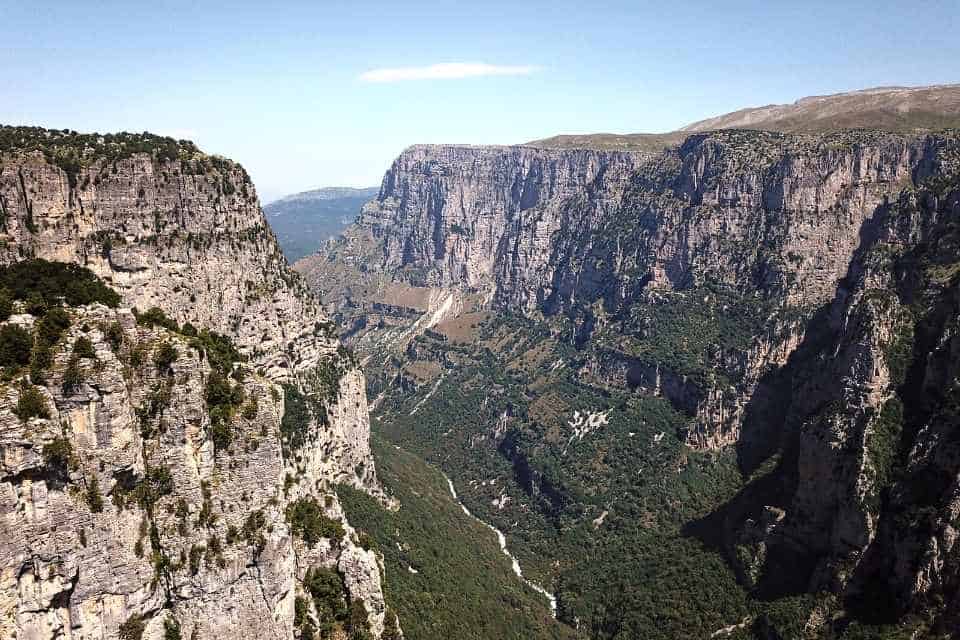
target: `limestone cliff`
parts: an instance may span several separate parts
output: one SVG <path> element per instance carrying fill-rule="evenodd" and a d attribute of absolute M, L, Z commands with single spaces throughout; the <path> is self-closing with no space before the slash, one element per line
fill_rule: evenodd
<path fill-rule="evenodd" d="M 701 448 L 736 443 L 746 400 L 767 369 L 782 364 L 802 337 L 804 320 L 831 298 L 860 240 L 860 229 L 882 204 L 904 186 L 920 181 L 934 169 L 944 138 L 857 132 L 814 137 L 757 132 L 727 131 L 690 136 L 681 146 L 660 154 L 543 150 L 529 148 L 412 147 L 399 157 L 385 177 L 379 197 L 365 207 L 355 226 L 322 253 L 298 263 L 297 268 L 349 319 L 356 304 L 385 301 L 398 281 L 419 287 L 466 290 L 477 294 L 480 306 L 570 319 L 569 340 L 581 344 L 591 339 L 610 348 L 592 368 L 620 370 L 603 376 L 664 392 L 693 417 L 688 441 Z M 703 356 L 716 362 L 733 385 L 690 382 L 690 372 L 648 355 L 631 339 L 643 333 L 639 304 L 657 305 L 658 295 L 691 291 L 716 285 L 756 301 L 755 313 L 768 315 L 762 334 Z M 657 377 L 679 381 L 657 387 Z"/>
<path fill-rule="evenodd" d="M 292 637 L 310 616 L 319 623 L 307 592 L 302 582 L 314 568 L 338 567 L 349 599 L 364 603 L 374 636 L 383 628 L 384 606 L 376 555 L 357 547 L 332 488 L 343 481 L 381 496 L 368 443 L 369 429 L 363 375 L 300 278 L 288 268 L 260 210 L 253 185 L 240 165 L 199 151 L 190 143 L 144 135 L 99 136 L 21 128 L 1 129 L 0 204 L 3 234 L 0 263 L 36 258 L 84 265 L 120 294 L 121 308 L 73 307 L 70 333 L 53 347 L 52 372 L 41 389 L 50 417 L 23 421 L 13 417 L 20 375 L 8 383 L 3 402 L 3 521 L 2 635 L 23 638 L 115 638 L 123 621 L 144 622 L 146 638 L 161 638 L 166 618 L 175 619 L 186 637 Z M 76 332 L 87 332 L 96 349 L 84 385 L 66 394 L 61 369 Z M 208 343 L 197 343 L 198 330 L 210 330 L 236 345 L 239 363 L 219 372 Z M 307 503 L 309 517 L 342 524 L 304 544 L 291 509 Z M 42 455 L 54 438 L 74 451 L 68 471 L 52 475 Z M 172 345 L 178 356 L 167 372 L 158 372 L 150 356 L 160 343 Z M 151 483 L 162 468 L 164 491 L 147 499 L 121 497 Z M 122 349 L 109 349 L 102 327 L 122 326 Z M 105 496 L 102 510 L 91 509 L 81 496 L 93 486 Z M 218 401 L 218 389 L 234 393 Z"/>
<path fill-rule="evenodd" d="M 820 593 L 805 628 L 808 637 L 839 637 L 851 620 L 908 625 L 920 635 L 955 629 L 956 571 L 956 379 L 958 172 L 959 143 L 955 131 L 909 134 L 856 130 L 819 135 L 730 130 L 694 134 L 662 153 L 516 148 L 413 147 L 399 157 L 385 177 L 379 197 L 365 207 L 355 226 L 319 254 L 296 265 L 349 327 L 348 338 L 365 354 L 389 344 L 394 351 L 376 381 L 377 396 L 410 416 L 453 376 L 469 350 L 455 343 L 462 336 L 490 336 L 476 329 L 487 313 L 524 317 L 532 336 L 548 336 L 573 350 L 531 351 L 532 372 L 521 355 L 482 402 L 484 407 L 513 382 L 519 387 L 502 419 L 527 426 L 515 432 L 499 421 L 476 427 L 465 450 L 488 442 L 508 460 L 526 495 L 549 517 L 571 502 L 589 511 L 589 481 L 564 494 L 562 460 L 536 469 L 530 461 L 551 447 L 564 423 L 551 415 L 554 405 L 575 402 L 598 389 L 666 398 L 688 421 L 681 434 L 688 447 L 708 452 L 736 448 L 745 485 L 739 495 L 684 531 L 719 545 L 749 592 L 767 600 Z M 540 396 L 549 374 L 567 366 L 575 371 L 561 397 Z M 779 637 L 764 616 L 730 627 L 750 630 L 758 637 Z M 475 346 L 512 350 L 525 339 L 505 336 Z M 681 454 L 674 469 L 678 475 L 688 464 Z"/>

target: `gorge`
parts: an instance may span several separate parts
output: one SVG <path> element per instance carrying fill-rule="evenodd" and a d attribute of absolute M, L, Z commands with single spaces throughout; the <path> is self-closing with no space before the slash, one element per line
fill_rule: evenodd
<path fill-rule="evenodd" d="M 881 88 L 735 112 L 664 134 L 562 136 L 511 146 L 413 145 L 399 154 L 354 222 L 319 251 L 288 265 L 244 167 L 185 141 L 149 134 L 91 134 L 27 127 L 0 126 L 0 636 L 19 640 L 117 638 L 125 640 L 449 638 L 659 639 L 716 637 L 742 639 L 952 638 L 960 624 L 960 197 L 960 87 Z"/>
<path fill-rule="evenodd" d="M 365 365 L 376 428 L 389 441 L 439 466 L 462 489 L 460 498 L 473 514 L 504 532 L 526 575 L 556 593 L 558 618 L 587 637 L 883 637 L 903 631 L 914 637 L 938 637 L 955 626 L 954 486 L 955 379 L 958 188 L 956 130 L 930 126 L 956 117 L 956 86 L 868 91 L 813 99 L 734 117 L 714 131 L 710 121 L 670 135 L 561 137 L 512 147 L 414 146 L 401 153 L 385 176 L 379 194 L 337 241 L 297 264 Z M 932 101 L 944 108 L 935 117 L 924 111 Z"/>

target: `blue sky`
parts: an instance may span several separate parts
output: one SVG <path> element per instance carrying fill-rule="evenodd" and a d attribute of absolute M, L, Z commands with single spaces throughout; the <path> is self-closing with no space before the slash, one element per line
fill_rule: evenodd
<path fill-rule="evenodd" d="M 515 2 L 232 2 L 0 0 L 1 122 L 93 131 L 146 130 L 195 139 L 205 150 L 240 160 L 252 174 L 263 200 L 316 186 L 378 184 L 385 168 L 404 147 L 416 143 L 516 143 L 561 133 L 667 131 L 698 119 L 747 106 L 790 101 L 803 96 L 882 85 L 960 82 L 960 2 L 947 2 Z"/>

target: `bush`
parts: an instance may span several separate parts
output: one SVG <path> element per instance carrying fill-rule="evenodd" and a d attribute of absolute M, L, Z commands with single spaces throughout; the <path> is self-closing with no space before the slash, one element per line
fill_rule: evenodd
<path fill-rule="evenodd" d="M 142 616 L 135 614 L 119 626 L 119 640 L 141 640 L 145 629 L 145 623 Z"/>
<path fill-rule="evenodd" d="M 322 637 L 329 637 L 335 623 L 346 621 L 349 613 L 346 596 L 346 590 L 342 577 L 335 569 L 319 567 L 308 571 L 304 580 L 304 588 L 310 594 L 320 621 L 320 629 Z"/>
<path fill-rule="evenodd" d="M 205 397 L 211 424 L 211 434 L 216 450 L 226 450 L 232 442 L 232 430 L 230 423 L 237 409 L 244 402 L 244 391 L 242 385 L 238 384 L 232 386 L 219 370 L 213 368 L 208 378 L 205 390 Z"/>
<path fill-rule="evenodd" d="M 393 610 L 388 608 L 385 613 L 384 624 L 384 628 L 381 636 L 381 640 L 402 640 L 402 636 L 399 627 L 397 617 Z"/>
<path fill-rule="evenodd" d="M 172 371 L 171 366 L 177 359 L 179 354 L 176 348 L 169 342 L 165 342 L 161 343 L 154 355 L 154 361 L 158 371 L 165 374 Z"/>
<path fill-rule="evenodd" d="M 48 419 L 50 415 L 45 399 L 36 386 L 27 383 L 23 383 L 21 387 L 20 393 L 14 414 L 24 422 L 35 417 L 44 419 Z"/>
<path fill-rule="evenodd" d="M 244 419 L 248 420 L 252 420 L 256 418 L 258 413 L 258 404 L 255 398 L 251 398 L 248 402 L 244 404 L 242 411 L 242 415 Z"/>
<path fill-rule="evenodd" d="M 129 502 L 134 502 L 145 510 L 149 512 L 160 498 L 171 494 L 175 488 L 171 472 L 167 467 L 157 466 L 148 468 L 146 476 L 131 485 L 125 487 L 119 486 L 115 489 L 113 495 L 115 504 L 121 509 Z"/>
<path fill-rule="evenodd" d="M 312 414 L 304 396 L 294 385 L 284 383 L 284 413 L 280 427 L 282 444 L 284 456 L 289 457 L 291 453 L 298 451 L 306 441 L 309 434 Z"/>
<path fill-rule="evenodd" d="M 294 626 L 299 632 L 299 636 L 301 640 L 316 640 L 316 629 L 310 617 L 308 601 L 304 598 L 300 596 L 295 596 L 295 611 Z"/>
<path fill-rule="evenodd" d="M 77 464 L 71 443 L 67 438 L 59 437 L 44 446 L 42 452 L 44 460 L 45 466 L 51 469 L 60 471 L 62 475 L 66 475 L 69 470 L 75 468 Z"/>
<path fill-rule="evenodd" d="M 101 513 L 103 510 L 103 499 L 100 491 L 97 477 L 94 475 L 88 480 L 85 495 L 85 499 L 92 513 Z"/>
<path fill-rule="evenodd" d="M 119 350 L 122 345 L 124 337 L 123 330 L 119 322 L 114 321 L 103 330 L 105 338 L 115 352 Z"/>
<path fill-rule="evenodd" d="M 44 345 L 35 344 L 30 357 L 30 375 L 31 381 L 37 384 L 43 384 L 45 381 L 45 370 L 49 368 L 52 363 L 52 352 L 50 348 Z"/>
<path fill-rule="evenodd" d="M 152 307 L 142 314 L 135 312 L 137 323 L 144 326 L 156 327 L 159 326 L 175 332 L 179 332 L 179 328 L 178 324 L 167 316 L 163 310 L 157 307 Z"/>
<path fill-rule="evenodd" d="M 79 358 L 96 359 L 96 352 L 90 339 L 84 336 L 79 336 L 74 344 L 73 351 L 73 355 Z"/>
<path fill-rule="evenodd" d="M 0 289 L 0 321 L 5 321 L 13 314 L 13 300 L 8 290 L 6 289 Z"/>
<path fill-rule="evenodd" d="M 228 450 L 233 440 L 233 431 L 227 419 L 223 418 L 219 418 L 212 421 L 210 429 L 211 438 L 216 452 L 224 451 Z"/>
<path fill-rule="evenodd" d="M 236 348 L 229 337 L 204 329 L 190 343 L 192 347 L 196 349 L 207 358 L 211 368 L 226 376 L 232 371 L 234 363 L 244 361 L 243 357 Z"/>
<path fill-rule="evenodd" d="M 11 264 L 0 268 L 0 287 L 7 290 L 12 297 L 17 300 L 27 301 L 31 313 L 40 312 L 45 308 L 58 305 L 62 299 L 68 306 L 79 306 L 99 302 L 111 307 L 117 307 L 120 302 L 120 295 L 107 286 L 90 269 L 71 263 L 50 262 L 40 259 L 32 259 Z"/>
<path fill-rule="evenodd" d="M 336 541 L 342 539 L 345 533 L 343 526 L 338 522 L 325 516 L 320 506 L 312 497 L 299 499 L 288 506 L 286 512 L 286 520 L 290 524 L 292 532 L 303 540 L 308 546 L 312 547 L 322 538 L 328 538 Z"/>
<path fill-rule="evenodd" d="M 262 511 L 258 510 L 249 514 L 243 526 L 242 535 L 247 542 L 259 549 L 265 546 L 266 542 L 261 530 L 266 526 L 266 520 Z"/>
<path fill-rule="evenodd" d="M 63 393 L 68 395 L 73 393 L 85 382 L 86 375 L 80 366 L 78 357 L 74 354 L 70 358 L 63 374 L 61 386 Z"/>
<path fill-rule="evenodd" d="M 33 341 L 29 333 L 21 327 L 14 325 L 5 325 L 0 330 L 0 367 L 19 367 L 29 363 Z"/>
<path fill-rule="evenodd" d="M 362 600 L 355 599 L 350 602 L 350 608 L 348 626 L 349 636 L 350 640 L 371 640 L 372 636 L 369 629 L 369 624 L 368 613 Z"/>
<path fill-rule="evenodd" d="M 44 346 L 51 347 L 57 343 L 65 331 L 71 324 L 71 320 L 69 315 L 64 308 L 58 306 L 49 308 L 37 324 L 36 335 L 38 343 Z"/>
<path fill-rule="evenodd" d="M 164 640 L 182 640 L 180 625 L 175 618 L 169 617 L 164 622 Z"/>

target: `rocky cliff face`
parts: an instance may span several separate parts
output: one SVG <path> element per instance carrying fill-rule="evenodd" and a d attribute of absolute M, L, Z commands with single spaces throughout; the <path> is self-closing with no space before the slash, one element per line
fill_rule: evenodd
<path fill-rule="evenodd" d="M 690 448 L 708 451 L 735 447 L 748 481 L 742 492 L 704 521 L 713 536 L 723 530 L 725 552 L 743 584 L 764 598 L 828 592 L 837 597 L 810 614 L 809 633 L 841 633 L 828 618 L 849 621 L 883 600 L 883 622 L 920 614 L 929 603 L 956 598 L 953 490 L 958 479 L 952 441 L 956 312 L 957 139 L 955 133 L 900 135 L 868 130 L 797 136 L 749 130 L 693 134 L 677 147 L 658 154 L 515 148 L 411 147 L 387 173 L 378 199 L 367 205 L 354 228 L 325 251 L 297 266 L 352 326 L 351 339 L 364 350 L 428 328 L 436 310 L 423 302 L 442 292 L 459 296 L 454 316 L 468 314 L 466 325 L 447 321 L 441 334 L 396 350 L 376 388 L 385 396 L 411 394 L 425 402 L 458 366 L 457 348 L 436 347 L 478 325 L 473 310 L 524 316 L 575 352 L 550 363 L 529 352 L 540 368 L 520 396 L 532 403 L 512 413 L 533 425 L 510 442 L 494 442 L 524 478 L 532 458 L 550 446 L 557 427 L 542 415 L 550 399 L 537 397 L 549 373 L 570 365 L 576 384 L 666 398 L 688 420 L 681 436 Z M 554 491 L 553 509 L 574 499 L 542 478 L 528 486 L 531 500 Z M 920 624 L 928 631 L 957 624 L 943 609 Z M 423 359 L 429 344 L 446 352 L 436 363 Z M 772 623 L 764 617 L 747 625 L 768 632 Z M 520 341 L 504 338 L 498 348 L 510 350 Z"/>
<path fill-rule="evenodd" d="M 300 278 L 288 269 L 260 211 L 253 185 L 240 165 L 203 154 L 190 144 L 146 136 L 96 136 L 4 128 L 0 183 L 3 236 L 0 262 L 37 258 L 84 265 L 122 295 L 122 309 L 74 308 L 70 332 L 55 348 L 54 374 L 40 388 L 50 416 L 23 421 L 10 414 L 17 402 L 16 383 L 8 383 L 3 402 L 3 521 L 2 635 L 21 638 L 117 637 L 121 622 L 143 621 L 146 638 L 161 638 L 166 619 L 176 620 L 184 637 L 236 636 L 291 638 L 308 617 L 318 616 L 302 583 L 309 569 L 338 567 L 347 598 L 365 604 L 374 636 L 383 628 L 384 607 L 376 555 L 357 546 L 352 528 L 326 530 L 306 544 L 292 508 L 309 503 L 312 521 L 344 522 L 332 487 L 343 481 L 381 496 L 368 443 L 369 429 L 363 375 L 337 341 L 335 331 Z M 210 329 L 231 339 L 246 362 L 233 369 L 233 398 L 246 398 L 243 405 L 215 399 L 215 364 L 195 342 L 196 329 Z M 97 350 L 84 386 L 61 393 L 64 349 L 85 331 Z M 74 451 L 66 472 L 52 475 L 42 453 L 55 439 Z M 150 357 L 160 343 L 172 344 L 178 356 L 168 372 L 157 373 Z M 145 329 L 128 309 L 144 313 L 155 306 L 166 313 L 168 329 Z M 123 329 L 122 348 L 110 350 L 102 328 L 115 324 Z M 93 486 L 104 495 L 102 510 L 92 509 L 82 496 Z M 161 472 L 163 492 L 145 490 Z"/>
<path fill-rule="evenodd" d="M 659 155 L 513 148 L 414 147 L 400 156 L 386 176 L 378 199 L 366 206 L 355 227 L 325 253 L 297 265 L 329 300 L 350 298 L 352 291 L 332 282 L 360 282 L 370 298 L 383 291 L 384 280 L 437 288 L 459 287 L 476 292 L 494 308 L 567 317 L 574 327 L 569 339 L 580 344 L 592 338 L 613 343 L 612 362 L 624 370 L 650 369 L 688 377 L 689 371 L 673 371 L 664 363 L 632 352 L 621 337 L 643 335 L 637 303 L 657 304 L 652 292 L 692 291 L 707 285 L 725 287 L 740 297 L 756 298 L 757 313 L 768 313 L 766 334 L 709 355 L 736 381 L 732 388 L 700 384 L 676 400 L 697 418 L 691 425 L 690 443 L 704 447 L 736 443 L 746 399 L 768 367 L 782 365 L 802 335 L 802 320 L 830 300 L 860 240 L 860 230 L 889 196 L 927 175 L 936 163 L 941 140 L 872 133 L 801 137 L 769 133 L 728 131 L 690 137 L 682 146 Z M 350 264 L 363 265 L 351 279 L 338 270 Z"/>
<path fill-rule="evenodd" d="M 736 531 L 727 550 L 757 589 L 775 593 L 804 591 L 840 593 L 843 608 L 874 622 L 893 623 L 903 619 L 916 632 L 944 633 L 957 629 L 953 603 L 957 596 L 955 541 L 957 462 L 953 432 L 957 424 L 957 281 L 960 190 L 955 149 L 942 157 L 940 168 L 948 177 L 919 192 L 909 190 L 878 209 L 832 302 L 824 308 L 789 362 L 778 371 L 780 395 L 755 400 L 757 405 L 780 404 L 780 411 L 760 411 L 780 433 L 783 457 L 769 477 L 760 505 L 757 482 L 747 487 L 729 506 L 726 525 Z M 831 623 L 813 615 L 810 625 L 829 632 Z M 770 523 L 758 537 L 756 523 Z"/>

